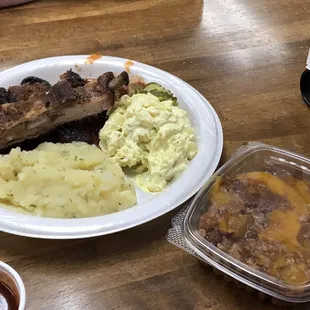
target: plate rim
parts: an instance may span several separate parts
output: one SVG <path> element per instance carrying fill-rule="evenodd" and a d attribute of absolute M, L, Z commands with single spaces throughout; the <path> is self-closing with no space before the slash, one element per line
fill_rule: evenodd
<path fill-rule="evenodd" d="M 171 203 L 164 211 L 159 211 L 154 213 L 146 219 L 142 217 L 128 224 L 113 229 L 93 231 L 80 232 L 75 234 L 63 233 L 54 235 L 50 232 L 42 231 L 36 233 L 13 229 L 7 228 L 8 227 L 2 228 L 3 219 L 0 218 L 0 230 L 7 233 L 27 237 L 43 239 L 61 239 L 78 239 L 102 236 L 126 230 L 149 222 L 177 208 L 188 201 L 192 197 L 195 195 L 207 180 L 214 172 L 219 163 L 222 154 L 224 141 L 222 125 L 219 117 L 214 108 L 205 97 L 192 86 L 178 77 L 168 72 L 153 66 L 131 59 L 101 55 L 103 56 L 90 65 L 94 65 L 98 62 L 103 61 L 119 62 L 124 64 L 128 61 L 132 61 L 134 65 L 138 65 L 142 70 L 146 69 L 153 70 L 155 69 L 156 73 L 162 73 L 169 76 L 180 83 L 184 84 L 199 97 L 209 110 L 214 122 L 215 129 L 217 134 L 216 147 L 214 151 L 214 156 L 210 161 L 209 170 L 209 175 L 201 180 L 195 187 L 175 203 Z M 84 63 L 87 58 L 92 55 L 67 55 L 65 56 L 56 56 L 38 59 L 23 63 L 0 72 L 0 77 L 9 72 L 19 71 L 19 70 L 32 65 L 39 67 L 43 65 L 45 66 L 54 62 L 67 61 L 75 64 Z M 69 221 L 84 220 L 82 219 L 56 219 L 47 218 L 50 220 L 62 220 Z M 117 212 L 115 213 L 123 212 L 131 208 Z M 25 215 L 25 217 L 33 217 L 30 215 Z M 105 215 L 96 217 L 104 217 Z"/>

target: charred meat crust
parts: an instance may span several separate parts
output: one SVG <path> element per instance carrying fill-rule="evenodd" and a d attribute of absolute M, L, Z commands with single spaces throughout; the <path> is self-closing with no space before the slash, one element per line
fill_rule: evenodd
<path fill-rule="evenodd" d="M 29 151 L 34 149 L 40 144 L 44 142 L 61 143 L 70 143 L 74 141 L 83 142 L 91 144 L 99 145 L 99 132 L 107 119 L 107 110 L 97 115 L 85 118 L 81 120 L 71 122 L 58 127 L 52 131 L 33 139 L 23 141 L 23 142 L 13 145 L 12 145 L 5 149 L 0 149 L 0 154 L 8 154 L 11 150 L 13 148 L 18 146 L 23 150 Z"/>
<path fill-rule="evenodd" d="M 114 92 L 113 90 L 109 88 L 109 84 L 114 78 L 114 74 L 111 72 L 107 72 L 103 75 L 99 76 L 96 82 L 94 89 L 95 91 L 100 92 L 103 88 L 106 92 L 107 91 L 111 93 L 115 93 Z"/>
<path fill-rule="evenodd" d="M 8 102 L 8 93 L 6 89 L 2 87 L 0 87 L 0 104 L 3 104 Z"/>
<path fill-rule="evenodd" d="M 84 142 L 97 145 L 99 144 L 99 132 L 105 122 L 107 118 L 107 114 L 105 110 L 103 113 L 90 117 L 84 119 L 80 121 L 77 121 L 66 124 L 56 129 L 51 135 L 58 141 L 62 143 L 70 143 L 74 141 Z"/>
<path fill-rule="evenodd" d="M 42 83 L 38 84 L 26 84 L 19 86 L 13 86 L 9 87 L 8 91 L 9 97 L 7 103 L 14 102 L 25 101 L 32 100 L 30 101 L 35 101 L 39 99 L 44 93 L 50 89 L 50 86 L 48 86 Z M 14 100 L 11 99 L 14 98 Z"/>
<path fill-rule="evenodd" d="M 85 84 L 87 82 L 76 73 L 71 70 L 73 69 L 71 69 L 69 70 L 60 76 L 60 79 L 69 82 L 70 84 L 73 88 L 79 87 L 83 87 Z"/>
<path fill-rule="evenodd" d="M 46 83 L 32 82 L 24 84 L 20 86 L 12 86 L 6 91 L 2 89 L 0 97 L 0 100 L 4 101 L 4 96 L 6 103 L 0 105 L 0 149 L 2 149 L 25 140 L 34 138 L 51 131 L 58 127 L 70 122 L 80 120 L 87 117 L 99 114 L 113 106 L 115 98 L 114 90 L 109 87 L 110 82 L 115 78 L 112 72 L 107 72 L 102 75 L 96 80 L 85 81 L 77 74 L 69 70 L 62 76 L 60 81 L 50 88 Z M 17 101 L 13 104 L 7 101 L 8 93 L 15 97 Z M 125 86 L 127 73 L 124 73 L 121 79 L 120 87 Z M 83 82 L 85 86 L 76 86 Z"/>
<path fill-rule="evenodd" d="M 15 102 L 17 101 L 17 97 L 16 96 L 10 89 L 8 90 L 4 89 L 6 88 L 1 87 L 0 90 L 0 104 Z"/>
<path fill-rule="evenodd" d="M 33 85 L 38 83 L 41 84 L 41 83 L 47 86 L 51 86 L 51 84 L 45 80 L 42 79 L 34 76 L 30 76 L 25 78 L 21 81 L 21 85 L 30 84 L 28 85 Z"/>

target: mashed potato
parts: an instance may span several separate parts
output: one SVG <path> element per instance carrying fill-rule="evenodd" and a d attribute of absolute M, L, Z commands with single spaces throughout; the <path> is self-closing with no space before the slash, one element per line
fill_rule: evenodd
<path fill-rule="evenodd" d="M 190 161 L 196 154 L 198 149 L 196 142 L 195 132 L 188 117 L 187 112 L 177 106 L 173 100 L 160 101 L 155 95 L 149 94 L 137 94 L 130 97 L 126 95 L 120 98 L 105 125 L 99 134 L 100 140 L 100 147 L 122 167 L 129 167 L 137 173 L 135 179 L 138 186 L 144 190 L 150 192 L 158 192 L 163 190 L 169 182 L 178 177 L 185 169 Z"/>
<path fill-rule="evenodd" d="M 121 168 L 99 149 L 82 142 L 67 144 L 42 143 L 37 149 L 28 152 L 22 151 L 18 148 L 12 150 L 9 155 L 0 157 L 0 202 L 15 211 L 29 213 L 36 216 L 62 218 L 76 218 L 96 216 L 119 211 L 136 205 L 136 196 L 134 187 L 130 182 L 125 180 L 124 174 Z"/>

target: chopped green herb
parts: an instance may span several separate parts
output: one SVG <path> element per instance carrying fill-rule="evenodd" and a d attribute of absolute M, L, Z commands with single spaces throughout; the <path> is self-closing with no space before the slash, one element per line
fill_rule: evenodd
<path fill-rule="evenodd" d="M 13 173 L 16 178 L 18 174 L 18 173 L 15 169 L 13 172 Z"/>
<path fill-rule="evenodd" d="M 30 207 L 36 208 L 37 206 L 33 204 L 30 204 Z"/>

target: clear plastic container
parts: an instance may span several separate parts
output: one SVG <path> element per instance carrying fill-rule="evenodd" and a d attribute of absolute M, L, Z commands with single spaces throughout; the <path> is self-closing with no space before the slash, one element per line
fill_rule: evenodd
<path fill-rule="evenodd" d="M 196 257 L 239 282 L 282 301 L 300 303 L 310 301 L 310 159 L 285 150 L 259 143 L 250 143 L 249 145 L 241 147 L 235 155 L 221 168 L 216 172 L 195 197 L 188 209 L 184 210 L 173 219 L 173 228 L 168 232 L 167 239 L 173 244 L 187 251 Z M 221 236 L 214 239 L 212 234 L 215 230 Z M 233 196 L 218 196 L 223 191 Z"/>

